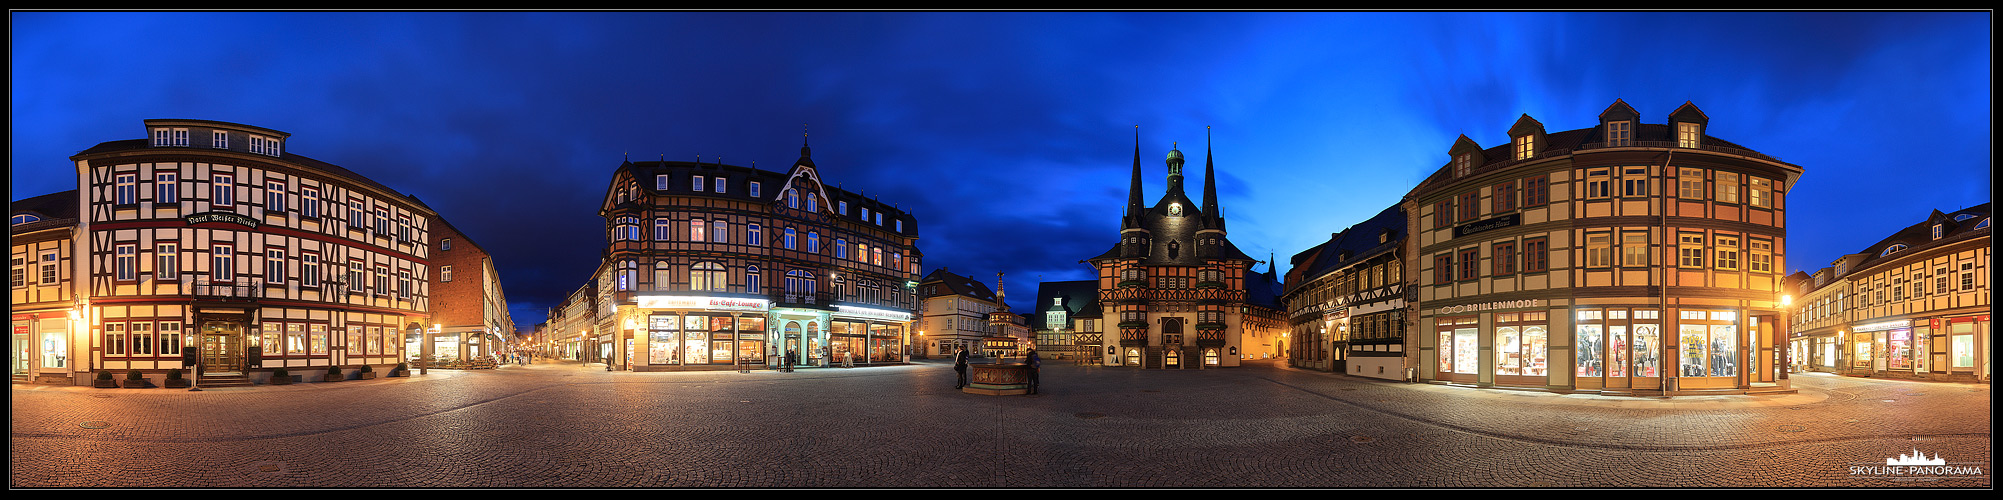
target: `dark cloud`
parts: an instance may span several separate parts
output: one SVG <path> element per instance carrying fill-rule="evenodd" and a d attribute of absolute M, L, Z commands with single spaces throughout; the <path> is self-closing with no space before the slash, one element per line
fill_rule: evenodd
<path fill-rule="evenodd" d="M 349 168 L 422 199 L 494 253 L 518 322 L 528 326 L 588 279 L 605 239 L 596 211 L 612 169 L 626 158 L 722 161 L 776 170 L 791 164 L 807 132 L 825 179 L 916 214 L 928 270 L 944 266 L 987 281 L 999 270 L 1027 291 L 1034 281 L 1089 278 L 1079 260 L 1100 254 L 1116 239 L 1137 126 L 1149 203 L 1162 195 L 1163 157 L 1171 143 L 1200 158 L 1208 125 L 1215 145 L 1220 195 L 1236 244 L 1256 258 L 1286 258 L 1383 209 L 1442 164 L 1455 135 L 1494 147 L 1519 115 L 1530 114 L 1554 131 L 1587 127 L 1614 98 L 1625 99 L 1653 123 L 1687 100 L 1711 114 L 1713 134 L 1803 166 L 1807 173 L 1790 194 L 1789 268 L 1811 270 L 1938 209 L 1949 210 L 1989 200 L 1990 64 L 1988 15 L 1979 12 L 1667 13 L 1069 13 L 237 12 L 109 13 L 15 12 L 12 16 L 12 199 L 75 188 L 68 156 L 99 142 L 142 137 L 140 119 L 212 118 L 287 131 L 294 152 Z M 1857 185 L 1888 192 L 1859 214 Z M 1200 197 L 1202 164 L 1192 160 L 1189 192 Z M 202 39 L 160 38 L 163 32 L 203 34 Z"/>

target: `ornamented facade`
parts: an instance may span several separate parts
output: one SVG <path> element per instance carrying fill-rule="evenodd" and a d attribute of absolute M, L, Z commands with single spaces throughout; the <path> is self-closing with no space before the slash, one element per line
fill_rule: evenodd
<path fill-rule="evenodd" d="M 614 171 L 600 210 L 610 242 L 595 278 L 595 315 L 588 323 L 573 320 L 585 311 L 566 311 L 566 319 L 586 340 L 585 353 L 622 370 L 729 369 L 740 362 L 757 366 L 776 365 L 789 356 L 795 365 L 827 365 L 849 360 L 858 365 L 902 362 L 916 307 L 920 259 L 916 219 L 893 205 L 826 185 L 804 145 L 799 158 L 784 172 L 700 162 L 625 162 Z"/>
<path fill-rule="evenodd" d="M 1115 327 L 1105 329 L 1103 365 L 1156 369 L 1238 367 L 1249 338 L 1279 338 L 1286 324 L 1278 307 L 1278 277 L 1271 272 L 1257 273 L 1251 269 L 1258 261 L 1244 254 L 1230 241 L 1216 195 L 1214 162 L 1208 156 L 1202 205 L 1187 198 L 1183 188 L 1183 153 L 1172 148 L 1167 158 L 1167 193 L 1151 207 L 1143 205 L 1141 168 L 1137 133 L 1129 200 L 1122 221 L 1120 238 L 1107 253 L 1085 260 L 1097 269 L 1100 310 Z"/>

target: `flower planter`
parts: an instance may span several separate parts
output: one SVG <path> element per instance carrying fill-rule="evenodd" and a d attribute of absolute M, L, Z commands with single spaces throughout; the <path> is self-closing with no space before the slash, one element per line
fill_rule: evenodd
<path fill-rule="evenodd" d="M 115 380 L 105 379 L 99 379 L 94 381 L 94 388 L 118 388 L 119 386 Z"/>
<path fill-rule="evenodd" d="M 274 375 L 270 380 L 269 385 L 288 385 L 292 383 L 292 380 L 290 376 L 280 376 Z"/>
<path fill-rule="evenodd" d="M 362 380 L 370 380 L 376 378 L 376 374 L 373 372 L 361 372 L 358 377 Z"/>
<path fill-rule="evenodd" d="M 121 386 L 124 388 L 150 388 L 151 386 L 145 379 L 137 380 L 128 380 L 121 381 Z"/>

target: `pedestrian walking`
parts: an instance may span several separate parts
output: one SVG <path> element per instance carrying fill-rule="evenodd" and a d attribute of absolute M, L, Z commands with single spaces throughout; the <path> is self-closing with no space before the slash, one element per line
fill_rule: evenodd
<path fill-rule="evenodd" d="M 964 388 L 967 383 L 967 375 L 969 355 L 968 350 L 963 347 L 958 350 L 955 356 L 954 370 L 958 373 L 955 387 L 956 390 Z"/>
<path fill-rule="evenodd" d="M 1026 362 L 1029 368 L 1028 373 L 1028 394 L 1037 394 L 1040 382 L 1040 358 L 1034 348 L 1027 351 Z"/>
<path fill-rule="evenodd" d="M 789 372 L 793 372 L 794 361 L 797 356 L 796 350 L 792 349 L 787 349 L 783 362 L 784 371 Z"/>
<path fill-rule="evenodd" d="M 854 355 L 852 351 L 843 351 L 842 356 L 842 366 L 845 368 L 854 368 L 853 359 Z"/>

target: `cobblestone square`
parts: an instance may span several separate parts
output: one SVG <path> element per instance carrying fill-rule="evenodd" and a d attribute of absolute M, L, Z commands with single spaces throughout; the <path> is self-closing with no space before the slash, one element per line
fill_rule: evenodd
<path fill-rule="evenodd" d="M 1224 370 L 1136 371 L 1046 362 L 1040 395 L 990 396 L 956 392 L 949 363 L 933 359 L 900 366 L 801 369 L 796 371 L 628 373 L 563 362 L 357 381 L 211 389 L 115 389 L 17 384 L 12 387 L 10 452 L 13 488 L 308 488 L 331 487 L 459 488 L 796 487 L 830 488 L 1599 487 L 1991 487 L 1990 385 L 1871 380 L 1797 373 L 1798 394 L 1643 399 L 1475 389 L 1381 381 L 1285 368 L 1268 361 Z M 1954 469 L 1889 471 L 1885 460 L 1916 452 L 1942 459 Z"/>

